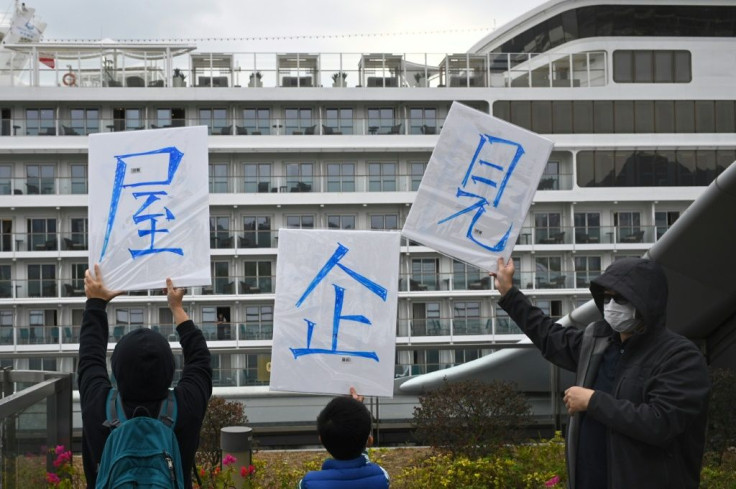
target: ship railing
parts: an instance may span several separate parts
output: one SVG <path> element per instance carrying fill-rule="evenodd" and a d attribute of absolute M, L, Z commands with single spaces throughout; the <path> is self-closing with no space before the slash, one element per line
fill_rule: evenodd
<path fill-rule="evenodd" d="M 134 46 L 123 43 L 112 46 L 89 43 L 85 44 L 46 45 L 42 44 L 7 45 L 7 56 L 23 56 L 29 60 L 24 70 L 0 69 L 0 84 L 39 87 L 92 88 L 138 88 L 142 89 L 173 88 L 425 88 L 580 87 L 600 86 L 607 84 L 606 55 L 604 51 L 566 53 L 554 51 L 542 53 L 264 53 L 242 52 L 198 52 L 192 46 L 140 45 Z"/>

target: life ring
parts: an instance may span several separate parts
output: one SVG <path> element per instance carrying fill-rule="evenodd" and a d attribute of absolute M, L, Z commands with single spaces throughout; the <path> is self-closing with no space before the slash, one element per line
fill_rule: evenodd
<path fill-rule="evenodd" d="M 62 81 L 65 86 L 76 86 L 76 76 L 74 73 L 68 72 L 70 73 L 67 73 L 63 76 Z"/>

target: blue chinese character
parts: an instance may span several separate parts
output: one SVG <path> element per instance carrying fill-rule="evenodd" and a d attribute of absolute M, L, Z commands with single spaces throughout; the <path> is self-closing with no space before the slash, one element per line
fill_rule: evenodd
<path fill-rule="evenodd" d="M 311 354 L 323 354 L 362 357 L 380 361 L 376 353 L 372 351 L 351 351 L 338 349 L 338 338 L 341 321 L 350 321 L 368 325 L 372 324 L 370 320 L 362 315 L 343 315 L 343 307 L 345 295 L 345 289 L 333 283 L 335 294 L 335 300 L 332 330 L 331 349 L 311 348 L 312 337 L 316 324 L 308 319 L 304 319 L 307 325 L 307 348 L 290 348 L 295 359 L 301 356 Z M 385 302 L 387 298 L 387 289 L 340 263 L 341 260 L 350 250 L 339 242 L 337 249 L 313 279 L 297 302 L 295 307 L 299 308 L 321 281 L 337 266 L 360 284 L 379 297 Z"/>
<path fill-rule="evenodd" d="M 163 218 L 167 221 L 173 221 L 175 217 L 171 210 L 164 206 L 160 212 L 154 212 L 149 209 L 152 205 L 161 200 L 161 196 L 168 195 L 166 191 L 159 189 L 170 185 L 184 154 L 174 147 L 166 147 L 157 150 L 116 156 L 117 162 L 110 207 L 100 260 L 105 256 L 110 236 L 114 226 L 123 189 L 142 187 L 151 187 L 155 190 L 140 191 L 131 193 L 134 199 L 145 199 L 139 209 L 133 214 L 132 219 L 135 224 L 148 223 L 148 228 L 139 228 L 138 237 L 150 237 L 148 247 L 143 249 L 128 249 L 133 259 L 144 255 L 167 252 L 183 255 L 183 249 L 174 247 L 170 248 L 156 248 L 155 243 L 156 235 L 168 233 L 169 229 L 162 229 L 158 227 L 158 219 Z M 168 165 L 166 169 L 166 177 L 160 180 L 144 181 L 136 181 L 135 174 L 141 170 L 135 167 L 128 172 L 128 163 L 136 158 L 146 157 L 161 154 L 168 154 Z"/>
<path fill-rule="evenodd" d="M 486 244 L 475 238 L 474 234 L 480 234 L 480 230 L 475 230 L 476 224 L 487 210 L 488 206 L 498 207 L 507 184 L 517 164 L 524 152 L 523 148 L 519 143 L 485 134 L 481 134 L 479 143 L 469 165 L 461 185 L 457 188 L 456 197 L 476 199 L 474 203 L 450 216 L 440 220 L 438 225 L 470 212 L 475 212 L 472 218 L 466 234 L 466 237 L 483 248 L 493 252 L 498 252 L 505 249 L 513 224 L 506 232 L 499 241 L 493 244 Z M 490 155 L 484 159 L 484 154 L 490 153 L 493 145 L 507 145 L 512 147 L 514 155 L 507 161 L 491 160 Z M 481 190 L 490 188 L 496 189 L 495 196 L 492 201 L 476 192 L 467 189 L 469 181 L 478 185 L 482 185 Z M 495 154 L 506 154 L 500 151 Z"/>

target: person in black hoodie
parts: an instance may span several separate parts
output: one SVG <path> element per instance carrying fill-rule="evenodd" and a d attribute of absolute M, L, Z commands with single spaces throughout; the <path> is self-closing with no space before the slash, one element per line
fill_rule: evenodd
<path fill-rule="evenodd" d="M 103 425 L 106 419 L 106 400 L 112 386 L 106 366 L 106 355 L 109 332 L 106 304 L 122 292 L 106 289 L 98 265 L 93 276 L 88 269 L 85 275 L 85 291 L 87 300 L 81 327 L 78 376 L 83 427 L 82 449 L 84 470 L 88 488 L 95 488 L 98 466 L 110 428 Z M 184 360 L 181 378 L 174 389 L 178 412 L 174 431 L 179 445 L 186 488 L 192 488 L 191 474 L 201 426 L 212 390 L 212 370 L 210 364 L 210 353 L 202 333 L 189 318 L 182 305 L 184 289 L 175 288 L 171 280 L 167 279 L 167 299 L 176 324 Z M 175 368 L 174 357 L 168 342 L 160 333 L 142 327 L 126 334 L 116 345 L 111 358 L 112 370 L 127 418 L 131 418 L 136 407 L 142 406 L 153 416 L 157 415 L 161 403 L 166 397 L 172 382 Z"/>
<path fill-rule="evenodd" d="M 667 281 L 663 269 L 650 259 L 625 258 L 616 261 L 600 276 L 592 280 L 590 291 L 604 318 L 582 329 L 558 325 L 532 304 L 512 283 L 514 271 L 513 260 L 505 264 L 499 259 L 497 273 L 492 273 L 501 296 L 499 304 L 534 343 L 546 359 L 558 366 L 577 373 L 576 384 L 565 391 L 564 401 L 571 417 L 566 438 L 569 487 L 573 489 L 698 488 L 705 440 L 707 402 L 710 386 L 705 358 L 689 339 L 666 329 Z"/>

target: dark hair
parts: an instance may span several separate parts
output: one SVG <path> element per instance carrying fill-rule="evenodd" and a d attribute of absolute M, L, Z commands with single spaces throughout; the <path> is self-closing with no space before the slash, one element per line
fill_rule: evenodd
<path fill-rule="evenodd" d="M 337 460 L 348 460 L 359 457 L 366 446 L 371 430 L 372 421 L 370 413 L 363 403 L 351 397 L 340 396 L 331 400 L 320 413 L 317 419 L 317 429 L 323 445 L 330 454 Z"/>

